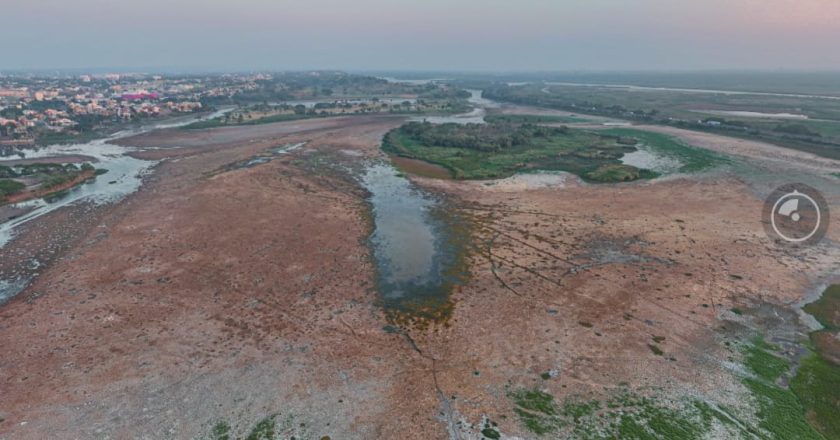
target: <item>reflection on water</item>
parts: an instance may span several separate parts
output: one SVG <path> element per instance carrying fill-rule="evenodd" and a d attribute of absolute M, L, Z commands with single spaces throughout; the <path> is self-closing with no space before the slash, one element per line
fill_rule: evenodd
<path fill-rule="evenodd" d="M 426 195 L 415 189 L 407 179 L 399 176 L 394 168 L 385 164 L 376 164 L 367 169 L 362 181 L 364 186 L 371 194 L 369 200 L 373 207 L 375 230 L 371 238 L 374 252 L 378 265 L 381 284 L 388 287 L 383 293 L 386 298 L 398 298 L 404 296 L 412 286 L 426 284 L 432 281 L 440 271 L 436 266 L 436 240 L 434 230 L 429 218 L 429 211 L 435 202 Z"/>
<path fill-rule="evenodd" d="M 385 306 L 400 308 L 409 305 L 423 303 L 427 305 L 445 303 L 454 280 L 452 266 L 456 263 L 458 251 L 447 225 L 433 214 L 441 202 L 415 187 L 389 164 L 377 163 L 368 167 L 360 181 L 370 194 L 369 201 L 372 205 L 374 228 L 370 241 L 377 269 L 378 286 Z"/>

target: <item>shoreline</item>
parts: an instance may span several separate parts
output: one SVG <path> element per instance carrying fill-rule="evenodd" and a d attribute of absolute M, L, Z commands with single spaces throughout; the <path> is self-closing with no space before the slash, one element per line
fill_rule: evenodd
<path fill-rule="evenodd" d="M 23 191 L 7 196 L 6 199 L 0 202 L 0 206 L 4 206 L 8 204 L 16 204 L 38 199 L 46 199 L 62 192 L 70 190 L 92 179 L 98 177 L 94 169 L 89 171 L 81 171 L 78 176 L 71 180 L 62 184 L 49 188 L 40 188 L 30 191 Z"/>

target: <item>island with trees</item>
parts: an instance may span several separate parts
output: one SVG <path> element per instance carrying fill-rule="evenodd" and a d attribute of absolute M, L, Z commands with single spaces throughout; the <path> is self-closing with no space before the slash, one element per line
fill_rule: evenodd
<path fill-rule="evenodd" d="M 656 172 L 623 164 L 620 159 L 624 154 L 636 151 L 634 139 L 573 129 L 563 126 L 557 127 L 499 122 L 484 124 L 433 124 L 426 122 L 410 122 L 387 133 L 383 141 L 383 150 L 396 156 L 425 161 L 446 168 L 454 179 L 487 179 L 508 177 L 518 172 L 526 172 L 530 170 L 553 170 L 573 173 L 588 181 L 601 183 L 612 182 L 623 182 L 656 177 Z"/>

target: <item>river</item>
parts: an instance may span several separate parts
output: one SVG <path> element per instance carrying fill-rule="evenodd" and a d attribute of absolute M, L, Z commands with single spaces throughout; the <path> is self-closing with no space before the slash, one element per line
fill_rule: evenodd
<path fill-rule="evenodd" d="M 156 162 L 137 159 L 126 155 L 135 149 L 109 143 L 113 140 L 159 129 L 175 128 L 187 125 L 196 121 L 195 117 L 180 117 L 118 132 L 108 137 L 79 144 L 58 144 L 35 149 L 29 148 L 17 150 L 25 159 L 81 155 L 91 157 L 96 160 L 95 166 L 109 171 L 91 182 L 79 185 L 71 190 L 63 197 L 47 202 L 43 198 L 11 205 L 23 209 L 25 214 L 0 224 L 0 249 L 13 238 L 15 229 L 24 224 L 57 209 L 82 201 L 100 204 L 116 201 L 138 189 L 142 182 L 142 178 Z M 212 119 L 232 110 L 232 108 L 225 108 L 198 119 Z"/>

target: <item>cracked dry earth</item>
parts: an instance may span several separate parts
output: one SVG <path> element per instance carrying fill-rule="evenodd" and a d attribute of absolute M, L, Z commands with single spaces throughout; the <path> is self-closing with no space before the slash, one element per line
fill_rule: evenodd
<path fill-rule="evenodd" d="M 731 353 L 717 340 L 732 307 L 795 303 L 809 289 L 838 269 L 837 228 L 830 229 L 825 244 L 793 253 L 765 237 L 760 218 L 762 200 L 746 182 L 727 176 L 680 178 L 645 184 L 591 186 L 568 177 L 561 185 L 508 190 L 479 183 L 412 178 L 418 185 L 446 196 L 451 207 L 468 219 L 470 233 L 469 280 L 453 291 L 454 311 L 448 322 L 394 330 L 377 302 L 374 268 L 366 241 L 371 227 L 366 195 L 346 173 L 363 160 L 377 157 L 380 136 L 402 122 L 397 118 L 357 117 L 189 132 L 165 131 L 122 141 L 129 145 L 162 147 L 137 154 L 162 161 L 138 193 L 96 214 L 94 224 L 23 292 L 0 308 L 0 418 L 0 438 L 205 438 L 218 420 L 246 429 L 267 415 L 280 414 L 305 438 L 358 439 L 480 438 L 480 421 L 489 416 L 506 436 L 532 437 L 513 413 L 510 391 L 539 386 L 558 398 L 597 395 L 621 382 L 633 387 L 657 387 L 674 396 L 699 395 L 738 407 L 744 391 L 732 373 Z M 307 141 L 304 147 L 255 167 L 231 167 L 278 145 Z M 648 346 L 655 336 L 664 354 L 654 354 Z"/>

